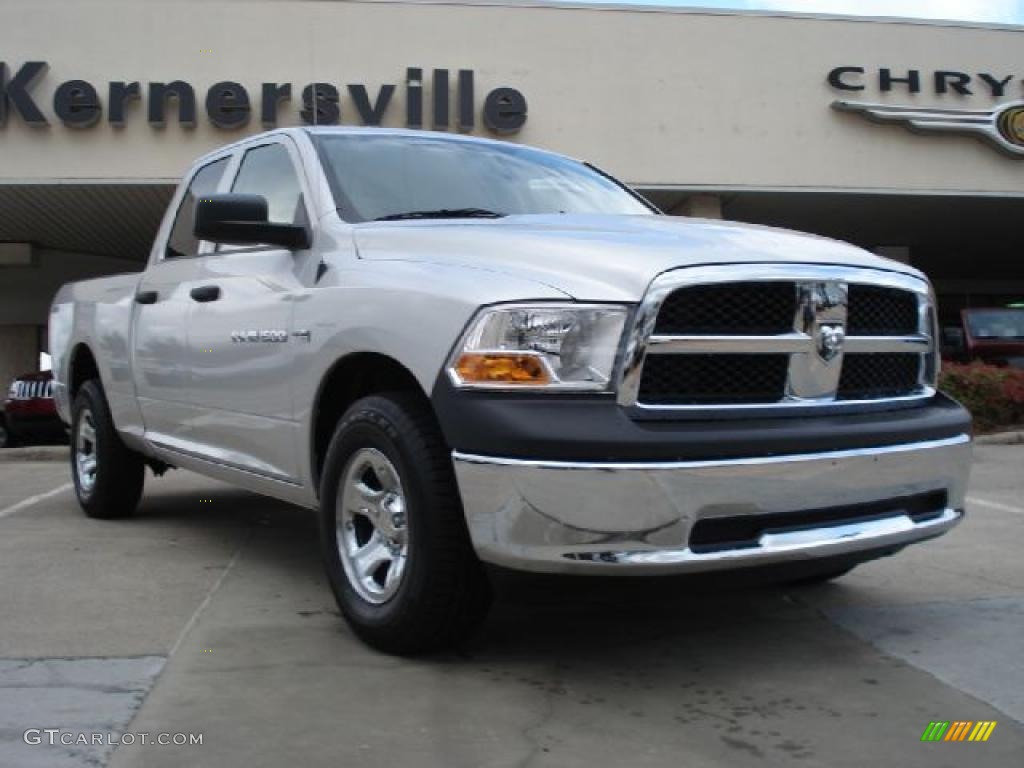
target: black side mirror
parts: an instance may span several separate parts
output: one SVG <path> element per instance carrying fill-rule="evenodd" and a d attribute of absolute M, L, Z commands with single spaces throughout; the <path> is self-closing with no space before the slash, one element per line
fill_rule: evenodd
<path fill-rule="evenodd" d="M 292 250 L 308 248 L 310 244 L 309 232 L 304 226 L 268 222 L 268 205 L 265 197 L 249 194 L 219 194 L 200 198 L 195 202 L 194 217 L 194 234 L 198 239 L 218 243 L 245 245 L 265 244 L 281 246 Z"/>

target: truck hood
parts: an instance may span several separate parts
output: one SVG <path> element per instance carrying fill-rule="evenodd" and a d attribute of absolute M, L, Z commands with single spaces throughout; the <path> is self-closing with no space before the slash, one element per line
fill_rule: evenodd
<path fill-rule="evenodd" d="M 361 258 L 453 264 L 523 277 L 551 286 L 579 300 L 639 301 L 654 276 L 672 269 L 715 264 L 792 263 L 829 264 L 880 269 L 921 276 L 917 270 L 838 241 L 774 228 L 720 221 L 641 215 L 570 215 L 511 216 L 495 219 L 370 222 L 355 226 L 355 241 Z"/>

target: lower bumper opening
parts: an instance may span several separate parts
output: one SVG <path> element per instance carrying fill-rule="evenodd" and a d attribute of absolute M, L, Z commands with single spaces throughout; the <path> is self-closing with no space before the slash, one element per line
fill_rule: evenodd
<path fill-rule="evenodd" d="M 797 511 L 754 515 L 742 515 L 706 518 L 697 521 L 690 532 L 689 547 L 692 552 L 702 554 L 732 550 L 757 548 L 763 535 L 795 532 L 805 530 L 826 528 L 906 516 L 918 524 L 941 516 L 948 505 L 948 493 L 943 490 L 928 492 L 875 502 Z"/>

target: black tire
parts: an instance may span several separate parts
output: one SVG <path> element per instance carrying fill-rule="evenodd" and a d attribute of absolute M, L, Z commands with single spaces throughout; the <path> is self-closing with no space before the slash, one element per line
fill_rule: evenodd
<path fill-rule="evenodd" d="M 485 616 L 491 600 L 490 582 L 471 545 L 449 454 L 427 403 L 407 393 L 391 393 L 366 397 L 353 404 L 337 424 L 325 461 L 320 494 L 322 548 L 327 577 L 342 613 L 358 637 L 376 649 L 395 654 L 409 655 L 452 647 L 469 637 Z M 376 603 L 364 596 L 346 573 L 346 564 L 352 570 L 353 555 L 342 555 L 344 533 L 338 528 L 338 500 L 344 478 L 358 469 L 357 462 L 379 451 L 397 475 L 407 553 L 394 593 Z M 393 561 L 384 568 L 386 574 L 396 565 Z M 342 513 L 350 523 L 349 513 Z"/>
<path fill-rule="evenodd" d="M 16 440 L 7 425 L 4 417 L 0 414 L 0 449 L 12 447 L 16 446 Z"/>
<path fill-rule="evenodd" d="M 81 386 L 73 404 L 71 434 L 71 469 L 78 501 L 86 515 L 93 518 L 108 519 L 127 517 L 135 511 L 143 490 L 145 465 L 142 456 L 126 447 L 116 432 L 102 388 L 97 380 L 89 380 Z M 95 456 L 94 474 L 86 472 L 84 477 L 80 476 L 80 456 Z M 90 448 L 79 439 L 83 421 L 90 422 L 94 436 Z"/>

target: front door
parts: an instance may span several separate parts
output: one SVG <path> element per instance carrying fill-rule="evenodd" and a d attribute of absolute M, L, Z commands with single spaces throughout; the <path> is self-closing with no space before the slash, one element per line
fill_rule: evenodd
<path fill-rule="evenodd" d="M 308 287 L 311 272 L 316 273 L 310 250 L 294 252 L 275 246 L 220 246 L 199 260 L 189 297 L 192 304 L 189 334 L 194 409 L 188 430 L 195 449 L 208 459 L 277 480 L 298 482 L 298 427 L 294 420 L 291 377 L 300 337 L 293 336 L 293 301 Z M 309 221 L 297 155 L 288 138 L 280 138 L 245 150 L 231 192 L 261 195 L 267 199 L 270 222 L 305 223 Z"/>
<path fill-rule="evenodd" d="M 205 246 L 192 235 L 194 205 L 197 198 L 216 192 L 231 159 L 226 156 L 201 167 L 189 181 L 172 223 L 165 249 L 147 268 L 136 290 L 133 309 L 132 370 L 137 398 L 148 437 L 155 442 L 173 447 L 180 446 L 185 437 L 185 425 L 191 409 L 190 396 L 191 377 L 189 367 L 190 347 L 187 335 L 188 318 L 194 306 L 189 294 L 198 264 L 197 256 Z"/>

